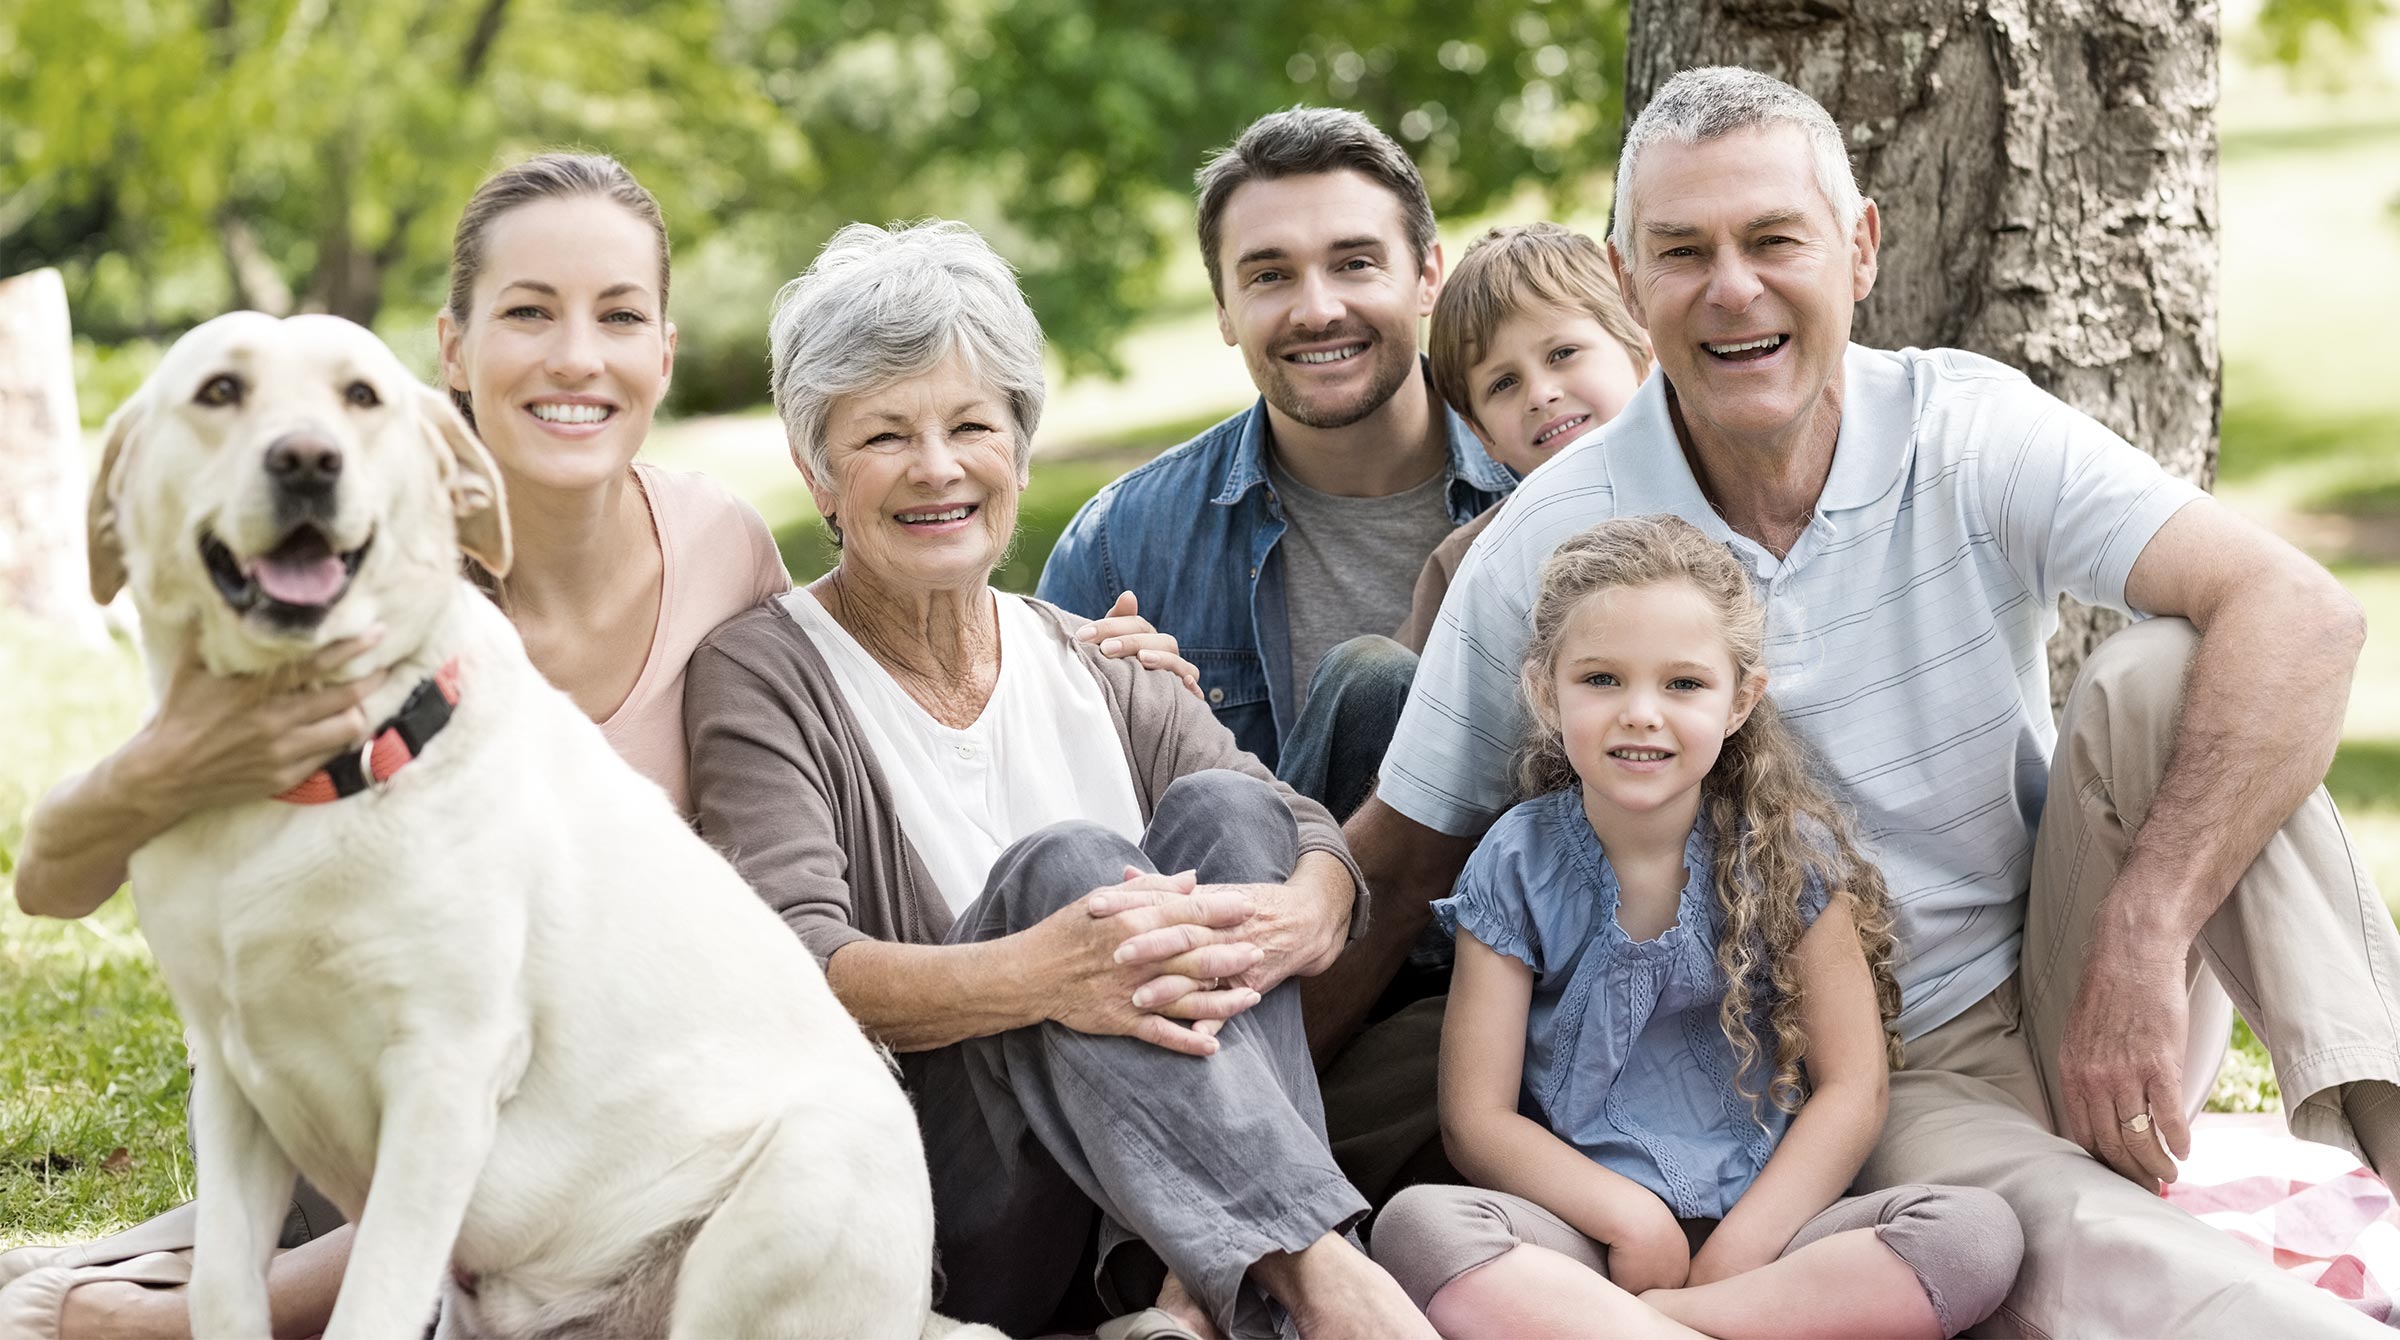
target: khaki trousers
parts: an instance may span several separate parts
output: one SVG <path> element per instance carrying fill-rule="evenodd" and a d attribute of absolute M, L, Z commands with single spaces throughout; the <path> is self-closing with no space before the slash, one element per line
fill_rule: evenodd
<path fill-rule="evenodd" d="M 2298 1284 L 2246 1246 L 2142 1190 L 2054 1132 L 2064 1129 L 2057 1051 L 2084 971 L 2092 914 L 2125 857 L 2164 769 L 2196 633 L 2186 621 L 2158 618 L 2116 634 L 2089 659 L 2068 704 L 2038 839 L 2018 975 L 1961 1015 L 1908 1044 L 1907 1068 L 1893 1075 L 1887 1126 L 1854 1191 L 1921 1182 L 1985 1186 L 2016 1209 L 2026 1237 L 2023 1267 L 2003 1306 L 1976 1334 L 2071 1337 L 2389 1335 L 2327 1293 Z M 2222 997 L 2228 993 L 2272 1055 L 2294 1135 L 2360 1152 L 2339 1100 L 2345 1081 L 2400 1081 L 2400 937 L 2321 787 L 2293 815 L 2240 880 L 2193 947 L 2193 1054 L 2185 1087 L 2191 1108 L 2204 1096 L 2227 1031 Z"/>

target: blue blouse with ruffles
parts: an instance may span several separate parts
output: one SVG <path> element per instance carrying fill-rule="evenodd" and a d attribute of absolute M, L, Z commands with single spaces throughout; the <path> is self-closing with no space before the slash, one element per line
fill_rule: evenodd
<path fill-rule="evenodd" d="M 1704 817 L 1686 841 L 1686 880 L 1675 924 L 1654 939 L 1636 942 L 1618 924 L 1618 880 L 1583 810 L 1580 790 L 1570 788 L 1518 804 L 1493 825 L 1466 865 L 1453 895 L 1433 904 L 1442 925 L 1454 935 L 1461 927 L 1490 948 L 1528 964 L 1534 975 L 1519 1109 L 1596 1162 L 1652 1190 L 1678 1217 L 1722 1218 L 1760 1172 L 1791 1118 L 1762 1097 L 1756 1106 L 1736 1086 L 1736 1060 L 1717 1016 L 1726 986 L 1715 959 L 1723 918 L 1711 877 L 1713 840 Z M 1812 925 L 1829 896 L 1813 875 L 1802 894 L 1802 916 Z M 1764 1066 L 1749 1085 L 1764 1094 Z"/>

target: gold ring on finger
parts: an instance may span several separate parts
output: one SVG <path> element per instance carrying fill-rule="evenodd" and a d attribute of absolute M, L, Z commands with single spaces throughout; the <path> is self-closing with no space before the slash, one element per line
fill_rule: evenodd
<path fill-rule="evenodd" d="M 2140 1112 L 2129 1118 L 2124 1119 L 2121 1124 L 2125 1130 L 2137 1135 L 2144 1134 L 2150 1131 L 2152 1124 L 2151 1115 L 2147 1112 Z"/>

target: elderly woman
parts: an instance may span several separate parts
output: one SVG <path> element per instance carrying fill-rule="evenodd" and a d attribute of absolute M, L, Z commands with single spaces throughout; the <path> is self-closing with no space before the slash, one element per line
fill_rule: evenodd
<path fill-rule="evenodd" d="M 900 1053 L 932 1167 L 945 1312 L 1026 1334 L 1089 1305 L 1076 1268 L 1097 1241 L 1099 1301 L 1118 1312 L 1159 1301 L 1113 1334 L 1432 1335 L 1400 1290 L 1343 1236 L 1366 1207 L 1329 1154 L 1292 976 L 1323 970 L 1340 951 L 1363 891 L 1338 829 L 1321 807 L 1273 781 L 1174 675 L 1099 654 L 1073 637 L 1084 621 L 988 584 L 1011 539 L 1044 393 L 1040 331 L 1005 262 L 963 224 L 930 223 L 896 230 L 847 226 L 780 298 L 772 327 L 773 390 L 797 462 L 842 551 L 836 568 L 811 586 L 759 605 L 720 627 L 692 661 L 686 699 L 693 791 L 701 825 L 824 964 L 832 987 L 869 1033 Z"/>

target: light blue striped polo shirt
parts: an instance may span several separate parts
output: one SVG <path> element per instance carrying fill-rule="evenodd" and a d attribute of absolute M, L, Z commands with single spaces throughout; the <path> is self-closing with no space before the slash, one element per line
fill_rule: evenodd
<path fill-rule="evenodd" d="M 1533 472 L 1469 552 L 1435 622 L 1377 789 L 1400 813 L 1447 834 L 1476 836 L 1510 805 L 1524 713 L 1516 685 L 1540 563 L 1564 539 L 1611 516 L 1675 513 L 1727 544 L 1749 567 L 1766 610 L 1769 693 L 1839 783 L 1890 886 L 1901 950 L 1902 1037 L 1916 1037 L 1963 1012 L 2015 971 L 2037 826 L 2054 745 L 2046 651 L 2060 594 L 2126 612 L 2125 579 L 2151 536 L 2200 491 L 2009 367 L 1960 350 L 1879 351 L 1852 344 L 1844 358 L 1844 408 L 1832 466 L 1812 521 L 1783 560 L 1730 529 L 1704 498 L 1671 427 L 1663 374 L 1653 373 L 1620 416 Z"/>

